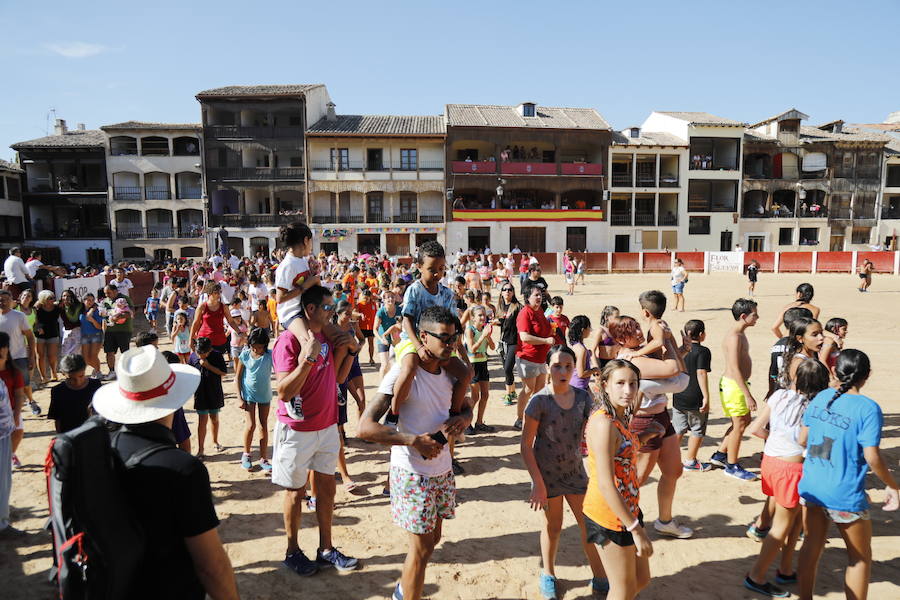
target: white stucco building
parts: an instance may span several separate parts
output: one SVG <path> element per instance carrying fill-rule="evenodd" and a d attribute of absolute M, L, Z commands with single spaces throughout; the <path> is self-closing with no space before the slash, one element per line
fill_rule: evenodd
<path fill-rule="evenodd" d="M 24 233 L 23 210 L 21 188 L 21 177 L 24 171 L 16 164 L 0 159 L 0 249 L 4 250 L 21 244 L 24 240 Z M 0 252 L 0 256 L 5 256 L 6 252 Z"/>

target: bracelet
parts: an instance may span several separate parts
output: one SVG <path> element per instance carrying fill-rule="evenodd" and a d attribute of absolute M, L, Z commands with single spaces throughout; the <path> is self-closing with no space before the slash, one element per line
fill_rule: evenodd
<path fill-rule="evenodd" d="M 356 356 L 359 354 L 360 350 L 358 350 L 355 352 L 349 351 L 348 349 L 348 354 L 351 356 Z"/>
<path fill-rule="evenodd" d="M 634 522 L 629 526 L 626 529 L 627 532 L 631 532 L 635 529 L 640 525 L 640 521 L 636 518 Z"/>

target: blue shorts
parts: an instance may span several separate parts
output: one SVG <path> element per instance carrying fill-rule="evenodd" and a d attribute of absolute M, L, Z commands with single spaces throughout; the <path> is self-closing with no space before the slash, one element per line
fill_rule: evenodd
<path fill-rule="evenodd" d="M 216 415 L 221 411 L 220 407 L 215 409 L 209 409 L 205 410 L 201 409 L 196 409 L 196 413 L 199 415 Z"/>
<path fill-rule="evenodd" d="M 82 345 L 98 343 L 103 343 L 103 331 L 97 333 L 91 334 L 84 334 L 82 331 L 81 342 Z"/>
<path fill-rule="evenodd" d="M 387 352 L 390 350 L 391 346 L 383 344 L 379 343 L 381 342 L 376 342 L 376 348 L 378 353 Z"/>
<path fill-rule="evenodd" d="M 681 283 L 677 283 L 672 285 L 672 289 L 674 294 L 683 294 L 685 284 L 686 283 L 682 282 Z"/>
<path fill-rule="evenodd" d="M 149 321 L 153 321 L 157 320 L 158 315 L 158 311 L 149 311 L 145 313 L 145 315 L 148 320 Z"/>

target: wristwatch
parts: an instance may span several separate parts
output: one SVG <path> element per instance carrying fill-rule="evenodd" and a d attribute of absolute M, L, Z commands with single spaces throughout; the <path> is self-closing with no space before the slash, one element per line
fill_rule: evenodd
<path fill-rule="evenodd" d="M 307 357 L 309 356 L 305 357 L 306 362 L 310 364 L 316 364 L 317 360 L 317 358 L 313 357 Z"/>

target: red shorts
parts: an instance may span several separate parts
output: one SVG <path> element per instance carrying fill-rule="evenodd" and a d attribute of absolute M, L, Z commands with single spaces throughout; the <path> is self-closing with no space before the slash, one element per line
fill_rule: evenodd
<path fill-rule="evenodd" d="M 799 503 L 798 485 L 802 475 L 802 463 L 785 461 L 778 458 L 769 456 L 764 454 L 761 466 L 761 482 L 763 494 L 774 498 L 778 504 L 786 508 L 795 508 Z"/>

